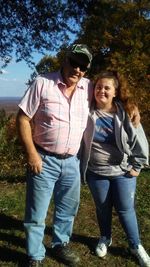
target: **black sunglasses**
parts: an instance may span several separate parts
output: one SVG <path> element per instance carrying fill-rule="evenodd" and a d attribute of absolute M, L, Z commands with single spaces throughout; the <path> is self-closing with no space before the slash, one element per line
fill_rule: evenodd
<path fill-rule="evenodd" d="M 88 66 L 86 64 L 86 66 L 82 64 L 71 58 L 69 58 L 69 62 L 71 66 L 71 67 L 76 68 L 78 68 L 79 66 L 80 70 L 80 71 L 85 72 L 88 70 Z"/>

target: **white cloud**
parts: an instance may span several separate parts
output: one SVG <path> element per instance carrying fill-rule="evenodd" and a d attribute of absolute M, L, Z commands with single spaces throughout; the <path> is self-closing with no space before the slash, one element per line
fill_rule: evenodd
<path fill-rule="evenodd" d="M 3 69 L 1 69 L 0 72 L 0 74 L 8 74 L 9 72 Z"/>
<path fill-rule="evenodd" d="M 17 83 L 15 82 L 19 83 L 22 83 L 22 81 L 15 78 L 8 78 L 0 77 L 0 80 L 6 82 L 12 82 Z"/>
<path fill-rule="evenodd" d="M 0 76 L 0 80 L 3 81 L 9 81 L 9 79 L 1 77 Z"/>

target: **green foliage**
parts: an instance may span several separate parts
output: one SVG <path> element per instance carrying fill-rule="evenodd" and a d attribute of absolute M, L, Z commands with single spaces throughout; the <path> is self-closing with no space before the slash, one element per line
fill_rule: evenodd
<path fill-rule="evenodd" d="M 141 121 L 142 121 L 147 134 L 149 138 L 150 128 L 149 114 L 150 110 L 150 81 L 149 77 L 150 71 L 150 45 L 149 47 L 150 39 L 150 2 L 146 0 L 139 1 L 135 0 L 131 1 L 120 1 L 99 0 L 95 1 L 90 1 L 89 6 L 86 10 L 86 15 L 83 20 L 79 37 L 79 41 L 87 43 L 92 49 L 94 54 L 94 58 L 90 76 L 92 77 L 103 69 L 111 69 L 116 70 L 126 76 L 129 82 L 132 94 L 135 101 L 138 105 L 141 113 Z"/>
<path fill-rule="evenodd" d="M 4 151 L 6 146 L 7 146 L 7 142 L 6 133 L 7 129 L 6 131 L 6 126 L 10 120 L 11 119 L 11 115 L 9 116 L 6 115 L 6 111 L 3 109 L 1 110 L 0 111 L 0 141 L 1 139 L 0 146 L 0 151 Z"/>
<path fill-rule="evenodd" d="M 35 71 L 32 73 L 30 78 L 31 78 L 28 82 L 29 85 L 35 77 L 39 74 L 41 74 L 49 72 L 58 71 L 56 70 L 60 69 L 62 63 L 66 52 L 68 48 L 64 45 L 60 48 L 62 49 L 56 54 L 58 55 L 51 57 L 53 56 L 48 55 L 44 56 L 35 67 Z"/>
<path fill-rule="evenodd" d="M 31 75 L 31 80 L 39 73 L 56 70 L 59 66 L 66 46 L 76 38 L 76 41 L 86 43 L 93 51 L 94 58 L 90 75 L 91 78 L 101 70 L 105 68 L 117 70 L 126 75 L 129 81 L 134 98 L 138 104 L 141 112 L 142 120 L 145 124 L 148 116 L 146 115 L 150 110 L 150 100 L 149 96 L 150 90 L 149 84 L 150 66 L 150 8 L 150 4 L 149 0 L 134 0 L 130 1 L 126 0 L 91 0 L 85 1 L 81 0 L 69 1 L 47 1 L 49 0 L 33 1 L 30 0 L 26 1 L 7 1 L 1 0 L 1 12 L 2 16 L 1 23 L 1 56 L 6 64 L 11 57 L 12 51 L 15 50 L 18 61 L 24 58 L 30 65 L 32 60 L 32 52 L 38 51 L 43 53 L 46 51 L 51 51 L 55 52 L 58 48 L 58 54 L 54 57 L 47 55 L 37 64 L 35 72 Z M 150 126 L 146 125 L 147 133 L 150 132 Z"/>
<path fill-rule="evenodd" d="M 36 65 L 36 69 L 38 73 L 43 73 L 57 70 L 59 67 L 58 59 L 56 57 L 46 56 Z"/>
<path fill-rule="evenodd" d="M 79 38 L 82 42 L 86 42 L 92 49 L 96 57 L 99 55 L 103 56 L 103 58 L 105 65 L 116 69 L 116 68 L 127 74 L 135 72 L 134 74 L 139 75 L 141 74 L 144 78 L 150 66 L 149 64 L 150 50 L 149 46 L 150 38 L 150 34 L 149 30 L 150 26 L 150 17 L 147 15 L 150 14 L 150 5 L 149 1 L 113 1 L 103 0 L 101 1 L 93 1 L 91 8 L 87 9 L 87 13 L 85 18 L 82 23 L 82 27 L 83 31 L 80 32 Z M 96 63 L 99 63 L 99 68 L 103 67 L 100 61 Z M 141 65 L 139 67 L 139 61 Z"/>
<path fill-rule="evenodd" d="M 25 164 L 24 163 L 24 156 L 22 152 L 22 147 L 21 147 L 17 136 L 16 129 L 15 117 L 13 115 L 9 115 L 9 117 L 6 113 L 5 110 L 0 110 L 0 141 L 1 139 L 0 146 L 0 159 L 1 157 L 0 164 L 0 174 L 5 180 L 5 176 L 9 175 L 10 177 L 10 174 L 17 175 L 17 171 L 20 167 L 22 169 Z M 21 162 L 22 166 L 20 164 Z"/>
<path fill-rule="evenodd" d="M 20 1 L 16 0 L 12 1 L 11 0 L 5 1 L 6 0 L 1 0 L 1 49 L 0 56 L 6 64 L 10 62 L 12 55 L 14 49 L 15 51 L 17 62 L 23 59 L 29 63 L 27 64 L 32 64 L 32 52 L 38 51 L 42 53 L 46 50 L 53 51 L 60 47 L 60 43 L 65 43 L 69 41 L 73 35 L 75 31 L 75 20 L 70 14 L 67 3 L 68 1 L 59 1 L 54 0 L 50 1 L 46 0 L 34 1 L 30 0 L 24 1 L 26 0 Z"/>
<path fill-rule="evenodd" d="M 60 64 L 58 60 L 58 57 L 52 57 L 47 55 L 43 57 L 35 67 L 36 71 L 35 71 L 31 74 L 31 78 L 28 82 L 30 85 L 30 82 L 38 75 L 36 74 L 41 74 L 49 72 L 52 72 L 58 70 L 60 66 Z"/>
<path fill-rule="evenodd" d="M 106 267 L 134 267 L 138 266 L 137 260 L 129 254 L 127 241 L 123 230 L 120 224 L 117 214 L 113 210 L 112 229 L 112 235 L 113 241 L 112 245 L 109 249 L 106 258 L 102 260 L 95 255 L 94 249 L 99 237 L 99 233 L 94 204 L 91 195 L 87 186 L 81 186 L 81 200 L 78 214 L 75 220 L 73 231 L 73 235 L 70 244 L 74 251 L 80 256 L 81 262 L 80 267 L 97 267 L 101 266 Z M 5 267 L 13 267 L 22 266 L 26 258 L 25 253 L 25 235 L 23 227 L 23 223 L 25 204 L 25 183 L 21 183 L 19 178 L 16 183 L 12 183 L 8 180 L 0 182 L 0 221 L 1 225 L 0 234 L 1 238 L 0 247 L 1 254 L 0 255 L 0 266 Z M 140 230 L 142 243 L 150 255 L 150 246 L 149 242 L 150 238 L 150 219 L 149 221 L 150 207 L 149 202 L 150 186 L 149 179 L 150 171 L 142 171 L 137 181 L 136 208 Z M 57 267 L 63 267 L 65 266 L 52 257 L 49 249 L 51 240 L 52 224 L 53 213 L 54 207 L 52 202 L 48 211 L 46 222 L 47 227 L 46 227 L 44 243 L 47 248 L 47 252 L 44 266 L 46 267 L 50 266 Z M 20 174 L 20 170 L 18 168 L 18 174 Z"/>
<path fill-rule="evenodd" d="M 69 1 L 50 1 L 46 0 L 36 1 L 7 1 L 1 0 L 1 53 L 0 55 L 7 64 L 11 58 L 14 49 L 16 53 L 17 61 L 24 59 L 30 64 L 32 63 L 32 52 L 38 51 L 44 53 L 47 51 L 55 51 L 63 45 L 67 44 L 77 37 L 78 40 L 86 43 L 92 48 L 95 55 L 103 56 L 107 65 L 111 63 L 112 65 L 121 64 L 123 69 L 125 68 L 124 61 L 129 57 L 130 64 L 133 58 L 137 56 L 147 57 L 150 53 L 149 43 L 150 39 L 149 27 L 150 23 L 150 4 L 148 0 L 136 1 L 138 0 L 129 1 L 91 0 L 85 1 L 81 0 Z M 148 66 L 149 61 L 145 61 Z M 126 66 L 126 72 L 128 71 Z"/>
<path fill-rule="evenodd" d="M 0 112 L 0 129 L 2 129 L 10 119 L 11 117 L 11 115 L 9 116 L 6 115 L 6 113 L 5 109 L 1 109 Z"/>

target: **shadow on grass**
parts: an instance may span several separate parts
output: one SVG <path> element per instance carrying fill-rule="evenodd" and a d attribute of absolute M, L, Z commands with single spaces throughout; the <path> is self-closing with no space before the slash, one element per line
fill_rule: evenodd
<path fill-rule="evenodd" d="M 6 229 L 10 230 L 13 229 L 13 228 L 18 230 L 23 231 L 23 224 L 22 220 L 19 220 L 15 218 L 8 216 L 4 214 L 0 214 L 0 228 L 2 229 Z"/>
<path fill-rule="evenodd" d="M 1 242 L 0 249 L 0 262 L 7 262 L 17 264 L 18 267 L 22 267 L 26 265 L 27 259 L 27 257 L 25 251 L 25 239 L 24 234 L 23 221 L 6 215 L 1 213 L 0 218 L 0 230 L 1 228 L 0 237 Z M 89 250 L 91 255 L 95 254 L 94 250 L 97 243 L 98 239 L 94 237 L 89 237 L 73 233 L 71 240 L 72 244 L 73 243 L 83 244 L 88 247 Z M 119 256 L 124 258 L 128 258 L 127 253 L 124 249 L 125 248 L 117 247 L 117 248 L 112 246 L 109 250 L 110 254 L 111 254 L 115 256 Z M 58 261 L 56 262 L 60 262 L 54 256 L 50 248 L 46 247 L 46 251 L 47 251 L 46 255 L 52 257 Z M 51 236 L 52 234 L 52 228 L 50 227 L 46 227 L 45 232 L 45 234 Z M 83 254 L 84 256 L 84 252 L 82 252 Z"/>
<path fill-rule="evenodd" d="M 73 234 L 71 240 L 72 242 L 76 242 L 82 244 L 83 244 L 88 247 L 89 250 L 92 255 L 95 255 L 95 248 L 98 242 L 98 238 L 93 237 L 89 237 L 76 234 Z M 109 249 L 109 253 L 116 257 L 119 256 L 123 258 L 126 258 L 128 254 L 128 251 L 123 248 L 125 247 L 114 247 L 112 244 L 111 247 Z"/>
<path fill-rule="evenodd" d="M 74 244 L 75 241 L 75 243 L 79 243 L 87 246 L 92 254 L 96 252 L 93 251 L 95 251 L 95 247 L 98 241 L 98 239 L 94 237 L 89 237 L 81 235 L 75 234 L 73 234 L 71 240 Z"/>
<path fill-rule="evenodd" d="M 24 183 L 26 180 L 25 175 L 13 175 L 15 174 L 11 175 L 10 174 L 8 175 L 2 175 L 0 176 L 0 180 L 1 182 L 5 182 L 5 181 L 9 183 Z"/>
<path fill-rule="evenodd" d="M 1 228 L 0 237 L 1 243 L 3 246 L 1 244 L 0 248 L 0 261 L 3 262 L 10 262 L 17 263 L 19 267 L 23 266 L 23 263 L 25 263 L 27 259 L 25 253 L 19 250 L 25 249 L 25 240 L 21 235 L 23 235 L 23 231 L 24 231 L 23 227 L 23 223 L 22 221 L 12 217 L 8 216 L 4 214 L 1 214 L 0 217 L 0 230 Z M 17 233 L 17 236 L 15 231 L 19 232 L 19 237 Z"/>
<path fill-rule="evenodd" d="M 25 267 L 27 262 L 27 258 L 25 254 L 25 253 L 17 251 L 18 250 L 6 247 L 0 247 L 0 261 L 3 262 L 11 262 L 16 263 L 18 267 Z M 3 266 L 2 264 L 1 266 Z"/>

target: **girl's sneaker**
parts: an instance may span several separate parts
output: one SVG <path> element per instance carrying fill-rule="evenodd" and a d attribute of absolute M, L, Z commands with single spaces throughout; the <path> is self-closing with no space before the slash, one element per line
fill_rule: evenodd
<path fill-rule="evenodd" d="M 142 245 L 140 243 L 136 249 L 134 249 L 130 248 L 131 253 L 135 256 L 136 256 L 139 261 L 140 265 L 141 266 L 146 267 L 150 267 L 150 258 L 149 256 Z"/>
<path fill-rule="evenodd" d="M 108 239 L 104 236 L 102 236 L 99 240 L 97 247 L 96 245 L 96 249 L 95 251 L 97 256 L 102 258 L 102 257 L 106 256 L 107 252 L 107 248 L 112 244 L 112 239 Z"/>

